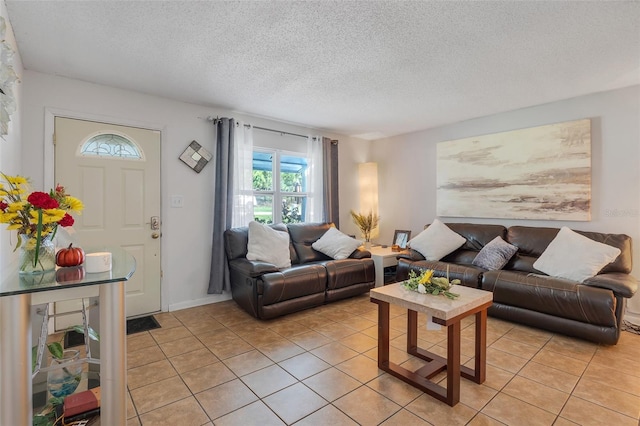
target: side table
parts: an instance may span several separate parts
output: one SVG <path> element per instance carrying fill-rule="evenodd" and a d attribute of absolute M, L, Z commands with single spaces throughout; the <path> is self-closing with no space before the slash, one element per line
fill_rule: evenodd
<path fill-rule="evenodd" d="M 374 246 L 369 249 L 371 253 L 372 259 L 374 261 L 375 275 L 375 287 L 380 287 L 384 285 L 384 268 L 398 265 L 397 255 L 402 252 L 395 252 L 389 247 L 384 248 L 380 246 Z"/>
<path fill-rule="evenodd" d="M 113 258 L 113 267 L 111 271 L 100 273 L 88 273 L 78 281 L 58 282 L 54 271 L 45 274 L 32 276 L 19 276 L 17 262 L 2 270 L 0 276 L 0 396 L 0 425 L 31 425 L 33 414 L 33 397 L 32 366 L 31 306 L 71 299 L 99 296 L 100 310 L 100 372 L 102 404 L 101 423 L 107 425 L 126 425 L 126 334 L 125 283 L 135 271 L 135 258 L 121 247 L 107 247 L 100 250 L 112 252 Z"/>

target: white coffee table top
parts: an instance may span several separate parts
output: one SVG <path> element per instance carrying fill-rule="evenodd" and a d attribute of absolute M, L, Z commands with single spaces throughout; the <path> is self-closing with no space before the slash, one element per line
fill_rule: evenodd
<path fill-rule="evenodd" d="M 370 290 L 370 298 L 379 300 L 410 309 L 414 311 L 425 313 L 439 319 L 446 320 L 456 317 L 477 307 L 493 301 L 493 292 L 476 289 L 460 285 L 453 285 L 449 291 L 461 295 L 455 299 L 450 299 L 442 295 L 437 295 L 423 294 L 406 289 L 402 287 L 402 283 L 397 283 L 381 287 Z"/>

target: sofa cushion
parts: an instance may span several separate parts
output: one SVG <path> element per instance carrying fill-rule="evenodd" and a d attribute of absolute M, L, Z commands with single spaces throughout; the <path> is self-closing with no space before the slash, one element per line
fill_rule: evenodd
<path fill-rule="evenodd" d="M 291 262 L 289 248 L 289 234 L 286 232 L 275 230 L 268 226 L 252 221 L 248 227 L 248 237 L 247 260 L 256 260 L 273 264 L 279 269 L 291 267 Z"/>
<path fill-rule="evenodd" d="M 501 225 L 478 224 L 466 223 L 445 223 L 451 230 L 464 237 L 466 241 L 462 248 L 464 250 L 479 251 L 496 237 L 500 237 L 506 240 L 507 228 Z"/>
<path fill-rule="evenodd" d="M 558 228 L 535 227 L 519 226 L 513 226 L 508 228 L 506 241 L 518 247 L 518 252 L 506 268 L 522 271 L 531 272 L 537 272 L 533 264 L 544 251 L 559 232 Z M 581 231 L 577 230 L 575 232 L 597 242 L 602 243 L 619 248 L 622 252 L 615 261 L 605 266 L 601 272 L 604 273 L 614 272 L 631 273 L 632 267 L 632 240 L 628 235 L 622 234 L 608 234 L 595 232 Z"/>
<path fill-rule="evenodd" d="M 375 267 L 372 259 L 344 259 L 322 262 L 327 271 L 327 289 L 331 290 L 339 288 L 348 287 L 360 283 L 369 283 L 373 285 L 375 282 Z"/>
<path fill-rule="evenodd" d="M 591 324 L 610 327 L 616 325 L 615 311 L 616 307 L 616 302 L 613 292 L 607 289 L 586 286 L 572 281 L 547 276 L 502 270 L 484 272 L 482 276 L 481 289 L 488 291 L 492 291 L 494 304 L 506 305 Z"/>
<path fill-rule="evenodd" d="M 477 255 L 472 262 L 473 265 L 489 270 L 498 270 L 504 267 L 518 250 L 518 248 L 506 242 L 499 236 L 497 236 L 484 247 Z"/>
<path fill-rule="evenodd" d="M 557 235 L 538 259 L 533 265 L 538 270 L 548 275 L 580 282 L 594 276 L 608 264 L 615 260 L 621 252 L 618 248 L 594 241 L 563 226 Z"/>
<path fill-rule="evenodd" d="M 327 223 L 298 223 L 294 224 L 288 224 L 287 227 L 300 264 L 331 259 L 322 253 L 313 249 L 312 244 L 323 236 L 332 225 Z"/>
<path fill-rule="evenodd" d="M 583 231 L 575 231 L 575 232 L 597 242 L 616 247 L 621 250 L 621 254 L 612 262 L 605 266 L 600 273 L 620 272 L 628 274 L 632 273 L 632 240 L 630 236 L 623 234 L 611 234 Z"/>
<path fill-rule="evenodd" d="M 307 264 L 309 265 L 294 266 L 279 272 L 268 273 L 263 275 L 261 284 L 257 291 L 262 295 L 262 304 L 268 305 L 305 296 L 316 294 L 322 294 L 323 301 L 327 280 L 327 273 L 325 267 L 319 264 Z"/>
<path fill-rule="evenodd" d="M 323 236 L 312 244 L 312 248 L 336 260 L 345 259 L 351 255 L 362 243 L 362 242 L 341 232 L 334 227 L 332 227 L 327 230 Z"/>
<path fill-rule="evenodd" d="M 226 254 L 229 261 L 236 259 L 246 258 L 248 247 L 248 226 L 243 227 L 231 228 L 224 232 L 224 238 Z M 291 242 L 289 246 L 290 257 L 293 265 L 294 264 L 298 263 L 297 255 Z M 286 225 L 281 223 L 279 224 L 268 225 L 273 229 L 281 231 L 288 232 Z"/>
<path fill-rule="evenodd" d="M 461 247 L 466 242 L 465 238 L 453 231 L 443 223 L 436 218 L 431 225 L 414 238 L 410 240 L 408 244 L 410 248 L 415 250 L 422 254 L 426 260 L 434 261 L 439 260 L 448 254 Z"/>

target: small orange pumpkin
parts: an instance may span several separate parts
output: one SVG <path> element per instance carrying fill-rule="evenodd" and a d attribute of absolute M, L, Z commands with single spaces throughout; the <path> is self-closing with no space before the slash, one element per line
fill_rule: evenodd
<path fill-rule="evenodd" d="M 61 249 L 57 252 L 56 257 L 56 265 L 63 267 L 68 267 L 81 265 L 85 259 L 85 254 L 82 248 L 76 247 L 72 247 L 71 243 L 68 248 Z"/>

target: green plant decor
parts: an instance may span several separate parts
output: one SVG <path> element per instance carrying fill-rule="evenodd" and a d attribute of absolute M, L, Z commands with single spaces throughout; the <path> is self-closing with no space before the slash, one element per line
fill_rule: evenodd
<path fill-rule="evenodd" d="M 62 359 L 64 350 L 62 343 L 67 333 L 71 331 L 74 331 L 81 334 L 84 334 L 84 327 L 81 325 L 75 325 L 66 329 L 59 341 L 50 343 L 46 345 L 53 358 Z M 88 325 L 88 337 L 92 340 L 99 341 L 99 334 L 92 328 Z M 38 347 L 34 346 L 32 349 L 32 372 L 34 372 L 36 367 L 37 359 L 37 351 Z"/>
<path fill-rule="evenodd" d="M 41 412 L 33 416 L 32 426 L 55 426 L 61 423 L 61 418 L 57 418 L 56 407 L 62 405 L 64 401 L 64 397 L 53 397 L 48 400 L 47 405 L 43 408 Z"/>
<path fill-rule="evenodd" d="M 379 216 L 371 211 L 367 214 L 357 213 L 351 209 L 350 213 L 352 218 L 362 233 L 364 238 L 366 242 L 370 242 L 371 233 L 378 225 L 380 220 Z"/>
<path fill-rule="evenodd" d="M 452 285 L 456 285 L 461 283 L 460 279 L 449 280 L 449 272 L 447 267 L 447 277 L 434 277 L 434 270 L 429 269 L 423 270 L 418 274 L 413 270 L 409 271 L 408 279 L 401 285 L 405 288 L 409 290 L 424 294 L 437 295 L 443 295 L 450 299 L 455 299 L 460 295 L 449 291 Z"/>
<path fill-rule="evenodd" d="M 56 426 L 61 419 L 56 417 L 56 406 L 63 404 L 64 397 L 51 397 L 43 408 L 40 413 L 34 414 L 33 419 L 32 426 Z M 62 342 L 69 331 L 74 331 L 83 335 L 85 331 L 83 325 L 74 325 L 65 330 L 60 341 L 50 343 L 46 345 L 49 352 L 55 359 L 62 359 L 64 350 Z M 34 372 L 37 364 L 37 356 L 38 346 L 32 347 L 32 372 Z M 99 334 L 92 328 L 88 325 L 88 336 L 90 340 L 99 341 Z"/>

